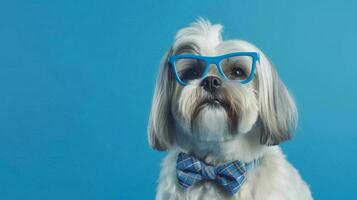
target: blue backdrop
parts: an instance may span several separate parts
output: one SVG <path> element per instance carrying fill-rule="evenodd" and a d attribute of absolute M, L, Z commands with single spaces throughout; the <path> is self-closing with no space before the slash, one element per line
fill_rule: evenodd
<path fill-rule="evenodd" d="M 56 1 L 4 1 L 0 2 L 0 199 L 6 200 L 25 199 L 68 199 L 153 199 L 161 160 L 166 154 L 152 151 L 147 144 L 146 128 L 156 74 L 161 57 L 169 47 L 177 30 L 187 25 L 200 16 L 225 25 L 224 38 L 240 38 L 253 42 L 270 56 L 276 65 L 281 76 L 296 98 L 300 112 L 300 124 L 295 140 L 284 144 L 283 148 L 289 159 L 309 184 L 316 199 L 354 199 L 357 182 L 356 139 L 357 86 L 355 82 L 357 70 L 355 61 L 357 30 L 355 23 L 357 1 L 282 1 L 270 0 L 241 1 L 233 0 L 221 1 L 205 0 L 157 1 L 149 2 L 136 0 L 124 1 L 92 1 L 80 2 L 60 0 Z"/>

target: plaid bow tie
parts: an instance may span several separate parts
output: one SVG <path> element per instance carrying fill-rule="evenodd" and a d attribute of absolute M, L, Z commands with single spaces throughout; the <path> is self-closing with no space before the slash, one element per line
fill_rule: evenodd
<path fill-rule="evenodd" d="M 249 170 L 258 164 L 258 159 L 248 163 L 244 163 L 240 161 L 235 161 L 222 164 L 215 166 L 211 166 L 204 163 L 196 159 L 196 158 L 185 153 L 179 153 L 177 160 L 176 168 L 177 176 L 179 184 L 186 188 L 187 188 L 203 180 L 213 180 L 220 184 L 231 196 L 238 192 L 241 186 L 244 182 L 246 178 L 246 174 L 248 170 Z"/>

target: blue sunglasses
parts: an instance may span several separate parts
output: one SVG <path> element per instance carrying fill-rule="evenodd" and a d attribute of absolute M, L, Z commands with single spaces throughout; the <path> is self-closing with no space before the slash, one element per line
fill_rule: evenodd
<path fill-rule="evenodd" d="M 175 75 L 177 81 L 183 86 L 187 85 L 191 81 L 205 78 L 210 70 L 210 65 L 214 64 L 222 77 L 229 80 L 238 81 L 242 84 L 248 83 L 253 79 L 257 60 L 259 63 L 259 54 L 256 52 L 234 52 L 236 53 L 231 53 L 213 57 L 202 56 L 198 55 L 190 54 L 174 55 L 169 58 L 169 62 Z"/>

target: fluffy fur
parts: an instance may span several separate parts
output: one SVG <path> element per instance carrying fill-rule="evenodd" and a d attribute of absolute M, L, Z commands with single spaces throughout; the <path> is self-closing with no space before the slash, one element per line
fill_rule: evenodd
<path fill-rule="evenodd" d="M 223 41 L 221 37 L 222 25 L 213 25 L 207 21 L 201 19 L 178 32 L 174 44 L 164 57 L 156 85 L 149 122 L 148 135 L 150 145 L 157 150 L 168 150 L 169 152 L 162 165 L 156 199 L 161 200 L 185 199 L 189 200 L 204 199 L 275 200 L 300 199 L 298 200 L 312 199 L 309 189 L 296 170 L 286 160 L 278 144 L 291 138 L 297 124 L 297 112 L 294 101 L 271 63 L 262 51 L 250 43 L 240 40 Z M 193 81 L 186 86 L 181 86 L 175 81 L 174 76 L 168 63 L 169 56 L 180 54 L 191 53 L 209 56 L 214 56 L 238 51 L 251 51 L 260 53 L 260 61 L 257 65 L 253 81 L 244 85 L 231 81 L 223 80 L 222 88 L 218 92 L 213 94 L 204 90 L 200 84 L 200 80 Z M 261 159 L 260 165 L 248 172 L 246 181 L 239 192 L 232 197 L 228 196 L 222 188 L 211 181 L 204 181 L 185 190 L 178 184 L 176 177 L 176 160 L 178 152 L 186 152 L 209 164 L 217 164 L 237 160 L 247 162 L 257 159 Z M 220 76 L 215 67 L 211 67 L 209 72 L 211 76 Z M 213 100 L 219 100 L 219 105 L 208 103 Z"/>

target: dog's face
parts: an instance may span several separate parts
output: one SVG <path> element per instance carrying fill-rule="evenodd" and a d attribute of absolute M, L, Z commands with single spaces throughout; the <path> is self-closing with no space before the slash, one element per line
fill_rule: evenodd
<path fill-rule="evenodd" d="M 258 115 L 258 104 L 256 96 L 256 85 L 253 80 L 248 84 L 242 84 L 238 81 L 233 81 L 223 77 L 215 65 L 210 65 L 208 69 L 208 73 L 201 77 L 189 81 L 187 85 L 183 86 L 179 84 L 175 84 L 173 94 L 171 100 L 171 110 L 176 126 L 182 133 L 192 136 L 194 139 L 204 141 L 226 141 L 238 134 L 243 134 L 248 132 L 256 122 Z M 235 48 L 237 44 L 231 42 L 221 43 L 213 49 L 210 49 L 212 53 L 220 55 L 225 53 L 230 50 L 240 51 L 243 49 Z M 184 63 L 185 65 L 181 70 L 187 76 L 194 76 L 196 68 L 202 68 L 199 63 Z M 181 54 L 195 53 L 201 55 L 206 53 L 199 50 L 193 50 L 194 46 L 182 46 L 179 44 L 173 53 L 178 52 Z M 241 73 L 244 77 L 249 72 L 239 71 L 231 71 L 231 75 Z M 230 59 L 226 59 L 224 65 L 233 65 L 234 61 Z M 239 69 L 248 71 L 248 69 L 241 68 Z M 229 46 L 229 50 L 225 49 Z"/>
<path fill-rule="evenodd" d="M 289 138 L 296 127 L 297 115 L 296 108 L 293 100 L 271 64 L 262 52 L 250 43 L 238 40 L 232 41 L 222 41 L 220 33 L 222 27 L 218 25 L 212 25 L 206 21 L 199 21 L 191 26 L 178 31 L 175 42 L 170 50 L 165 56 L 157 82 L 149 124 L 149 142 L 155 149 L 164 150 L 171 146 L 182 133 L 193 140 L 212 142 L 222 142 L 232 140 L 240 136 L 250 133 L 253 127 L 258 127 L 260 134 L 259 143 L 270 145 L 275 145 Z M 174 55 L 191 54 L 209 56 L 217 56 L 235 52 L 257 52 L 261 56 L 254 73 L 253 80 L 245 84 L 222 77 L 221 73 L 215 65 L 210 65 L 204 77 L 193 78 L 185 85 L 180 84 L 175 80 L 174 71 L 168 61 L 169 57 Z M 186 72 L 186 76 L 193 77 L 198 72 L 190 70 L 191 64 L 186 64 L 182 70 Z M 238 71 L 233 71 L 234 75 L 245 76 L 249 73 L 244 67 Z"/>

